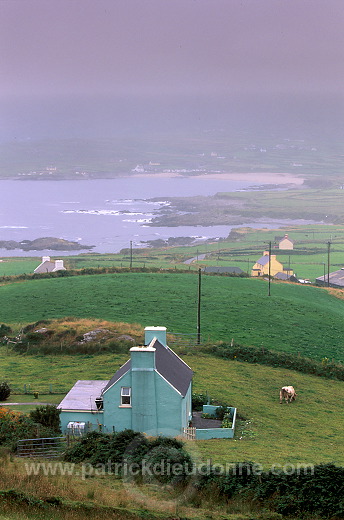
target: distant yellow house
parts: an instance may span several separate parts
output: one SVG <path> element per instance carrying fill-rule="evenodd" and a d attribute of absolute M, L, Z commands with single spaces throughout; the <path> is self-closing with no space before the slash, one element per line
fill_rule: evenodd
<path fill-rule="evenodd" d="M 256 277 L 261 276 L 265 276 L 269 275 L 269 251 L 264 251 L 263 255 L 254 265 L 251 272 L 251 276 Z M 276 255 L 271 255 L 270 269 L 270 273 L 273 278 L 276 274 L 280 273 L 284 273 L 288 275 L 292 275 L 293 271 L 289 269 L 284 269 L 282 264 L 276 259 Z"/>
<path fill-rule="evenodd" d="M 286 250 L 293 250 L 294 242 L 288 236 L 288 234 L 285 234 L 283 238 L 280 240 L 278 245 L 279 249 Z"/>

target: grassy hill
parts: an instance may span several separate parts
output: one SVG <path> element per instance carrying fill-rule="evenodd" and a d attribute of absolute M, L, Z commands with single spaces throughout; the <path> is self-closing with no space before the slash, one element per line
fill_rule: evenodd
<path fill-rule="evenodd" d="M 281 468 L 287 472 L 299 466 L 326 463 L 344 464 L 344 450 L 342 428 L 344 413 L 340 397 L 343 393 L 343 382 L 303 374 L 282 368 L 275 368 L 215 358 L 196 348 L 180 348 L 175 349 L 194 371 L 193 392 L 206 393 L 213 399 L 237 407 L 239 418 L 234 439 L 216 439 L 209 441 L 186 441 L 186 449 L 198 463 L 203 462 L 224 465 L 237 462 L 252 461 L 261 464 L 264 469 Z M 106 476 L 102 476 L 81 480 L 77 473 L 65 476 L 41 476 L 27 478 L 22 460 L 4 459 L 4 466 L 0 473 L 1 489 L 13 489 L 37 498 L 56 496 L 61 497 L 67 501 L 78 500 L 78 509 L 83 502 L 88 505 L 87 513 L 92 519 L 94 511 L 89 508 L 103 505 L 122 508 L 114 514 L 114 518 L 142 518 L 130 513 L 143 506 L 140 500 L 144 497 L 145 518 L 157 518 L 161 510 L 161 519 L 166 517 L 163 512 L 177 513 L 177 506 L 169 490 L 146 487 L 140 487 L 138 494 L 128 492 L 121 482 Z M 52 392 L 66 393 L 77 379 L 108 379 L 129 357 L 129 352 L 92 355 L 44 355 L 14 354 L 4 346 L 0 348 L 0 379 L 8 379 L 17 390 L 23 389 L 24 385 L 32 391 L 47 392 L 51 384 Z M 234 520 L 281 518 L 273 513 L 252 513 L 249 507 L 256 508 L 241 498 L 238 502 L 222 503 L 216 495 L 211 499 L 199 496 L 197 502 L 185 497 L 178 508 L 179 517 L 200 520 L 230 518 Z M 279 387 L 291 383 L 296 389 L 298 396 L 296 402 L 279 405 Z M 101 326 L 100 322 L 81 321 L 69 322 L 80 333 L 87 329 Z M 7 518 L 19 519 L 18 505 L 14 502 L 4 504 Z M 25 518 L 44 518 L 48 511 L 43 511 L 41 516 L 36 516 L 25 502 Z M 141 334 L 140 327 L 134 324 L 121 332 Z M 69 518 L 55 508 L 53 519 Z M 57 403 L 55 394 L 43 398 L 49 402 Z M 72 510 L 70 518 L 82 517 Z M 30 400 L 30 396 L 19 396 L 20 402 L 24 399 Z M 111 324 L 102 322 L 102 326 L 112 329 Z M 68 322 L 64 320 L 58 327 L 67 326 Z M 13 395 L 11 400 L 16 401 L 18 396 Z M 34 286 L 37 282 L 29 282 Z"/>
<path fill-rule="evenodd" d="M 343 360 L 344 314 L 344 300 L 337 298 L 325 289 L 291 284 L 273 283 L 269 298 L 267 283 L 262 280 L 207 276 L 202 276 L 201 331 L 204 340 L 217 341 L 229 341 L 233 338 L 237 343 L 297 353 L 320 360 L 325 357 L 339 361 Z M 170 272 L 156 273 L 129 273 L 82 276 L 54 279 L 31 280 L 6 284 L 0 287 L 1 319 L 2 323 L 20 325 L 44 319 L 74 316 L 81 318 L 94 318 L 124 322 L 135 322 L 144 326 L 151 324 L 166 326 L 170 333 L 195 333 L 197 328 L 197 301 L 198 279 L 193 273 L 185 274 Z"/>
<path fill-rule="evenodd" d="M 207 393 L 212 398 L 236 407 L 241 418 L 238 422 L 235 439 L 189 442 L 188 447 L 196 457 L 204 461 L 211 458 L 214 463 L 235 462 L 249 460 L 261 463 L 266 469 L 273 464 L 300 463 L 314 464 L 332 462 L 344 465 L 344 451 L 342 431 L 344 412 L 339 396 L 343 394 L 344 383 L 299 373 L 282 368 L 274 368 L 227 360 L 222 360 L 200 353 L 196 348 L 185 356 L 180 349 L 179 353 L 194 371 L 194 393 Z M 77 379 L 109 379 L 129 357 L 129 353 L 76 356 L 42 356 L 18 355 L 6 353 L 2 347 L 0 361 L 0 376 L 9 379 L 11 384 L 19 389 L 25 384 L 33 390 L 46 391 L 51 383 L 53 391 L 66 393 Z M 279 404 L 279 388 L 286 384 L 293 384 L 298 394 L 297 400 L 290 404 Z M 11 399 L 16 400 L 15 395 Z"/>

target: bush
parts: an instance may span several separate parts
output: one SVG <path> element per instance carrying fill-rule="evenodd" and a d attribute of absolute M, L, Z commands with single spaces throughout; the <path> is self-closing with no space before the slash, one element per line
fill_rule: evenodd
<path fill-rule="evenodd" d="M 60 424 L 60 410 L 55 407 L 57 406 L 51 405 L 46 405 L 44 406 L 39 406 L 34 410 L 30 411 L 29 416 L 33 422 L 38 423 L 52 430 L 57 433 L 61 433 Z"/>
<path fill-rule="evenodd" d="M 256 503 L 260 503 L 265 508 L 268 504 L 269 509 L 284 516 L 308 518 L 316 517 L 337 519 L 344 517 L 344 495 L 343 491 L 344 479 L 344 468 L 331 464 L 322 464 L 306 468 L 302 471 L 296 471 L 292 474 L 288 474 L 282 471 L 278 472 L 276 470 L 264 472 L 256 471 L 260 466 L 250 462 L 236 463 L 228 474 L 220 475 L 216 473 L 216 468 L 199 477 L 195 484 L 196 488 L 204 493 L 211 493 L 227 499 L 235 498 L 236 496 L 249 498 Z"/>
<path fill-rule="evenodd" d="M 135 468 L 135 474 L 133 478 L 138 482 L 146 480 L 150 481 L 154 480 L 160 483 L 172 482 L 179 485 L 186 481 L 188 474 L 188 467 L 191 468 L 192 460 L 184 449 L 182 442 L 174 438 L 160 436 L 154 439 L 148 439 L 141 433 L 128 429 L 111 435 L 98 432 L 89 433 L 65 452 L 64 460 L 75 463 L 86 462 L 93 465 L 102 464 L 108 469 L 114 469 L 115 463 L 117 472 L 124 463 Z M 178 464 L 181 469 L 177 474 L 164 469 L 174 464 Z M 158 471 L 143 471 L 143 468 L 153 468 L 158 467 Z M 128 476 L 128 472 L 124 472 L 124 476 Z"/>
<path fill-rule="evenodd" d="M 227 414 L 228 416 L 228 412 L 229 414 L 228 406 L 221 405 L 216 408 L 215 415 L 216 419 L 220 420 L 222 421 Z"/>
<path fill-rule="evenodd" d="M 55 432 L 43 425 L 38 428 L 36 423 L 27 415 L 9 410 L 4 408 L 0 408 L 0 445 L 4 445 L 11 446 L 15 452 L 17 440 L 26 438 L 49 437 L 53 436 Z"/>
<path fill-rule="evenodd" d="M 11 390 L 11 389 L 7 382 L 1 382 L 0 385 L 0 401 L 4 401 L 10 396 Z"/>
<path fill-rule="evenodd" d="M 2 338 L 12 333 L 12 328 L 4 324 L 1 324 L 0 327 L 0 338 Z"/>
<path fill-rule="evenodd" d="M 204 394 L 197 394 L 193 393 L 192 396 L 192 409 L 195 411 L 202 411 L 203 404 L 204 405 L 208 403 L 208 396 Z"/>
<path fill-rule="evenodd" d="M 333 464 L 321 464 L 313 467 L 313 471 L 303 472 L 299 474 L 286 475 L 284 472 L 277 473 L 264 472 L 255 487 L 254 497 L 263 503 L 267 500 L 271 501 L 271 506 L 279 513 L 286 515 L 301 515 L 306 512 L 318 515 L 322 518 L 330 518 L 328 517 L 340 518 L 344 518 L 344 468 L 336 466 Z"/>

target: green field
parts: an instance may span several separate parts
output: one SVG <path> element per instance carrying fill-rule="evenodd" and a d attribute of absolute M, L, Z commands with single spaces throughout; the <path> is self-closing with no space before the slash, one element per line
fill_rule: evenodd
<path fill-rule="evenodd" d="M 340 225 L 310 225 L 306 226 L 291 226 L 278 229 L 258 229 L 239 227 L 225 240 L 202 243 L 192 246 L 178 246 L 162 248 L 134 248 L 131 260 L 134 267 L 157 268 L 179 268 L 193 270 L 206 266 L 236 266 L 249 273 L 256 261 L 269 246 L 270 240 L 272 244 L 272 253 L 277 255 L 277 259 L 287 268 L 292 269 L 299 278 L 309 278 L 314 282 L 316 278 L 321 276 L 328 270 L 328 242 L 331 241 L 330 252 L 330 272 L 341 268 L 344 264 L 344 227 Z M 77 269 L 119 267 L 130 267 L 130 254 L 128 250 L 117 254 L 103 254 L 90 253 L 74 255 L 63 257 L 66 269 Z M 41 261 L 41 256 L 34 257 L 6 257 L 0 258 L 0 276 L 6 276 L 32 273 Z M 282 237 L 286 232 L 294 242 L 294 249 L 290 251 L 285 251 L 277 249 L 276 237 Z M 192 258 L 196 259 L 191 263 L 187 265 L 182 262 Z M 51 257 L 55 259 L 60 258 L 56 251 Z M 200 255 L 206 255 L 204 261 Z"/>
<path fill-rule="evenodd" d="M 210 397 L 238 408 L 238 413 L 246 420 L 239 420 L 234 440 L 220 440 L 189 442 L 187 447 L 202 460 L 210 458 L 217 463 L 251 460 L 261 463 L 267 468 L 274 463 L 303 463 L 313 464 L 329 462 L 344 464 L 344 451 L 342 429 L 344 411 L 339 397 L 343 392 L 344 383 L 303 374 L 282 368 L 274 368 L 214 358 L 198 352 L 196 347 L 187 356 L 178 351 L 194 372 L 193 392 L 208 393 Z M 7 353 L 1 348 L 0 377 L 7 379 L 18 391 L 29 384 L 32 391 L 44 392 L 51 385 L 58 395 L 45 395 L 44 401 L 58 403 L 78 379 L 109 379 L 128 358 L 130 353 L 121 355 L 105 354 L 93 356 L 32 356 Z M 279 388 L 285 384 L 293 384 L 299 395 L 293 404 L 279 404 Z M 32 395 L 12 395 L 8 400 L 15 402 L 33 400 Z M 259 388 L 259 395 L 255 395 L 255 388 Z M 12 409 L 19 411 L 18 406 Z"/>
<path fill-rule="evenodd" d="M 268 284 L 264 280 L 256 279 L 210 276 L 203 276 L 201 296 L 201 332 L 204 341 L 230 341 L 233 337 L 236 343 L 298 353 L 304 356 L 320 360 L 325 357 L 339 361 L 343 360 L 344 314 L 344 300 L 332 296 L 327 290 L 315 287 L 281 283 L 271 283 L 271 296 L 268 296 Z M 7 324 L 21 325 L 45 319 L 73 316 L 81 318 L 94 318 L 131 323 L 135 322 L 145 326 L 150 324 L 166 326 L 170 333 L 197 333 L 197 302 L 198 278 L 195 273 L 183 274 L 173 272 L 155 273 L 130 273 L 78 276 L 65 278 L 33 280 L 9 283 L 0 287 L 1 321 Z"/>

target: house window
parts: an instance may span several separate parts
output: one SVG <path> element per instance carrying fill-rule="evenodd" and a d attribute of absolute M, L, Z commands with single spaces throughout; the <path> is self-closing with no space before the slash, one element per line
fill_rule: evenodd
<path fill-rule="evenodd" d="M 130 406 L 131 404 L 131 388 L 129 387 L 121 387 L 121 405 L 124 406 Z"/>

